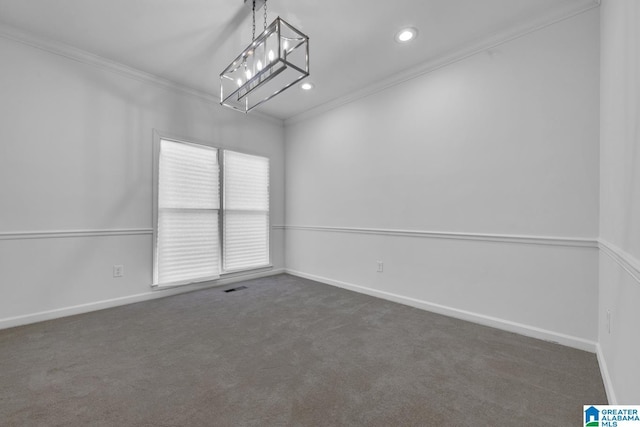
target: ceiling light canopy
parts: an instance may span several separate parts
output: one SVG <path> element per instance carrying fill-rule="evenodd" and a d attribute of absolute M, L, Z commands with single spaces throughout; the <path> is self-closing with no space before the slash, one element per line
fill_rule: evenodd
<path fill-rule="evenodd" d="M 417 30 L 412 27 L 402 28 L 399 32 L 397 32 L 395 37 L 396 41 L 403 43 L 409 42 L 410 41 L 416 38 L 417 34 Z"/>
<path fill-rule="evenodd" d="M 309 75 L 309 38 L 304 34 L 283 20 L 278 16 L 267 28 L 267 0 L 264 1 L 264 31 L 255 38 L 255 22 L 256 0 L 251 0 L 253 8 L 253 41 L 220 75 L 220 104 L 246 113 L 277 95 Z"/>

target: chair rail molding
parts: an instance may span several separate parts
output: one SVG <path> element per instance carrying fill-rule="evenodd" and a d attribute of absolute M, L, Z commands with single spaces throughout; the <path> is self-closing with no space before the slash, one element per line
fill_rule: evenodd
<path fill-rule="evenodd" d="M 439 239 L 469 240 L 495 242 L 518 244 L 529 244 L 555 246 L 576 247 L 594 249 L 598 249 L 598 240 L 595 238 L 578 238 L 547 236 L 496 234 L 434 231 L 373 228 L 342 227 L 334 226 L 317 226 L 285 225 L 284 229 L 288 231 L 302 231 L 344 233 L 369 234 L 385 236 L 413 237 Z"/>
<path fill-rule="evenodd" d="M 640 261 L 635 258 L 630 254 L 613 244 L 603 239 L 598 239 L 599 247 L 602 251 L 605 254 L 617 263 L 622 268 L 640 285 Z"/>
<path fill-rule="evenodd" d="M 11 232 L 0 232 L 0 240 L 15 240 L 38 239 L 65 238 L 92 237 L 115 236 L 144 235 L 152 235 L 154 229 L 148 228 L 125 228 L 123 229 L 97 229 L 75 230 L 53 230 L 33 231 Z"/>

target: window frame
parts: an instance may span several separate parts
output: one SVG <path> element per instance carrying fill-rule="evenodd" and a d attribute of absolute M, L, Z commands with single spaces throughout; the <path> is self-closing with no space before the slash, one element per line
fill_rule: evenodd
<path fill-rule="evenodd" d="M 153 153 L 152 176 L 152 257 L 151 286 L 153 290 L 161 290 L 190 285 L 203 284 L 209 282 L 215 282 L 226 278 L 254 273 L 273 269 L 272 256 L 273 251 L 272 232 L 272 226 L 271 171 L 272 160 L 271 156 L 248 151 L 223 144 L 209 142 L 192 138 L 187 138 L 154 130 L 152 149 Z M 218 211 L 218 239 L 219 249 L 218 254 L 219 276 L 211 278 L 199 278 L 160 285 L 153 281 L 157 259 L 158 227 L 159 177 L 159 166 L 161 142 L 162 140 L 209 148 L 214 148 L 218 150 L 219 188 L 220 207 Z M 268 192 L 269 202 L 267 216 L 267 240 L 268 261 L 266 265 L 228 271 L 223 269 L 224 210 L 224 151 L 232 151 L 243 154 L 267 158 L 269 162 L 269 181 Z"/>

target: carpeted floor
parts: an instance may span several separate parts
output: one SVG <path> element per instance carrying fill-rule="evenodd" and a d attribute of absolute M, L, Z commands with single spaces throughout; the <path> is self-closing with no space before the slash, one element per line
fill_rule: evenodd
<path fill-rule="evenodd" d="M 502 426 L 581 425 L 583 404 L 607 403 L 595 355 L 557 345 L 469 323 L 287 275 L 282 275 L 0 331 L 0 426 Z M 248 289 L 227 293 L 222 290 L 242 285 Z"/>

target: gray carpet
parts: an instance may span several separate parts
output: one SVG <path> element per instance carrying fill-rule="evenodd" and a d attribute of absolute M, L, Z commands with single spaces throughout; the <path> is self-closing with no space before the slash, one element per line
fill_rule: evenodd
<path fill-rule="evenodd" d="M 0 423 L 4 426 L 497 426 L 575 426 L 581 423 L 582 405 L 607 403 L 595 355 L 549 343 L 465 322 L 287 275 L 282 275 L 0 331 Z M 224 294 L 223 290 L 243 284 L 246 290 Z"/>

